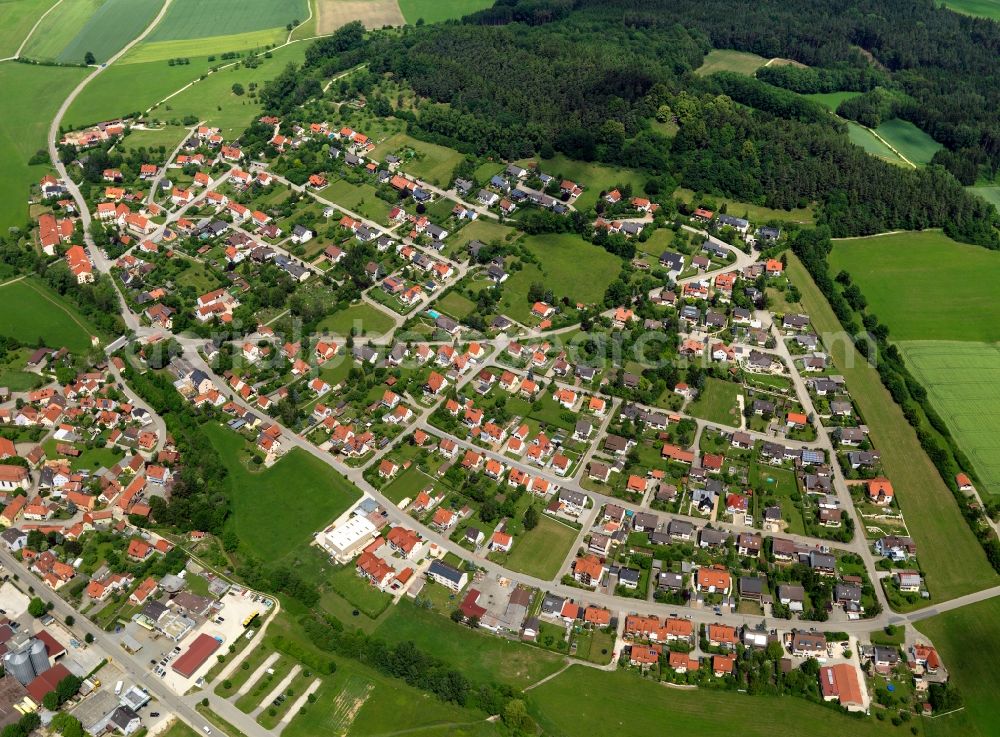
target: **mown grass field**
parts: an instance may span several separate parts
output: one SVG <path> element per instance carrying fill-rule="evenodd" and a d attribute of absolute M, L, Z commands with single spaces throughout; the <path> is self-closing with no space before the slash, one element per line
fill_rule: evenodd
<path fill-rule="evenodd" d="M 944 5 L 948 8 L 960 13 L 987 18 L 995 20 L 1000 20 L 1000 2 L 997 0 L 945 0 Z"/>
<path fill-rule="evenodd" d="M 845 377 L 850 394 L 869 428 L 871 440 L 880 453 L 885 475 L 892 480 L 911 535 L 921 551 L 920 560 L 929 590 L 936 601 L 949 599 L 996 584 L 1000 579 L 988 562 L 983 551 L 965 522 L 951 493 L 920 446 L 915 432 L 882 384 L 876 371 L 860 357 L 849 338 L 844 334 L 831 308 L 799 260 L 789 253 L 787 274 L 802 293 L 802 303 L 818 333 L 823 337 L 837 370 Z"/>
<path fill-rule="evenodd" d="M 739 427 L 739 411 L 737 401 L 740 390 L 737 384 L 713 378 L 708 378 L 701 392 L 690 405 L 688 410 L 691 415 L 713 422 L 735 427 Z"/>
<path fill-rule="evenodd" d="M 970 605 L 918 622 L 915 628 L 933 642 L 950 674 L 951 682 L 958 688 L 964 699 L 964 711 L 944 717 L 928 720 L 926 732 L 929 737 L 989 737 L 1000 734 L 1000 700 L 996 696 L 1000 683 L 997 673 L 996 664 L 1000 658 L 1000 599 L 994 598 L 986 601 Z"/>
<path fill-rule="evenodd" d="M 172 125 L 166 125 L 159 129 L 141 130 L 132 130 L 117 148 L 127 151 L 135 149 L 145 148 L 149 150 L 157 150 L 161 147 L 166 147 L 163 157 L 154 159 L 154 163 L 165 164 L 165 159 L 184 138 L 187 134 L 187 130 L 184 126 Z"/>
<path fill-rule="evenodd" d="M 565 296 L 570 297 L 572 306 L 578 301 L 588 304 L 601 302 L 607 287 L 618 277 L 621 267 L 621 260 L 603 249 L 583 240 L 580 236 L 572 234 L 545 234 L 525 237 L 523 246 L 539 260 L 545 286 L 553 291 L 557 300 Z"/>
<path fill-rule="evenodd" d="M 62 100 L 87 73 L 83 68 L 47 67 L 11 62 L 0 63 L 0 117 L 5 122 L 0 130 L 0 193 L 0 233 L 6 234 L 10 226 L 24 226 L 27 220 L 29 188 L 50 170 L 46 165 L 29 166 L 28 161 L 39 150 L 45 149 L 48 126 Z"/>
<path fill-rule="evenodd" d="M 396 152 L 403 152 L 403 162 L 400 167 L 405 171 L 440 187 L 447 188 L 450 184 L 455 167 L 463 158 L 462 154 L 451 148 L 418 140 L 404 133 L 399 133 L 390 137 L 378 145 L 372 152 L 370 157 L 376 160 L 383 160 L 386 155 Z M 412 158 L 406 158 L 405 149 L 412 149 L 416 155 Z"/>
<path fill-rule="evenodd" d="M 23 54 L 26 58 L 55 60 L 103 4 L 104 0 L 62 0 L 38 25 L 24 49 Z"/>
<path fill-rule="evenodd" d="M 586 162 L 570 159 L 560 153 L 550 159 L 531 160 L 529 159 L 516 162 L 525 167 L 534 160 L 539 170 L 559 179 L 570 179 L 584 188 L 584 192 L 578 197 L 574 204 L 577 209 L 586 210 L 596 203 L 602 191 L 607 191 L 619 185 L 632 185 L 634 195 L 641 195 L 647 177 L 636 170 L 620 167 L 614 167 L 592 162 Z M 503 167 L 496 164 L 491 170 L 500 171 Z"/>
<path fill-rule="evenodd" d="M 829 259 L 832 274 L 846 268 L 869 302 L 869 310 L 890 328 L 890 339 L 897 341 L 920 340 L 1000 341 L 1000 302 L 996 298 L 996 286 L 1000 281 L 1000 253 L 954 241 L 939 231 L 925 231 L 836 241 Z"/>
<path fill-rule="evenodd" d="M 94 54 L 98 62 L 104 62 L 120 50 L 146 28 L 161 8 L 164 0 L 106 0 L 87 20 L 73 37 L 62 49 L 56 57 L 57 62 L 81 63 L 88 51 Z"/>
<path fill-rule="evenodd" d="M 700 75 L 707 75 L 722 71 L 729 71 L 749 75 L 753 75 L 758 69 L 766 64 L 768 60 L 755 54 L 751 53 L 732 50 L 724 50 L 712 49 L 706 56 L 702 64 L 695 72 Z"/>
<path fill-rule="evenodd" d="M 294 20 L 302 21 L 309 15 L 308 0 L 174 0 L 161 22 L 147 38 L 149 42 L 201 38 L 223 35 L 233 35 L 266 29 L 281 27 Z"/>
<path fill-rule="evenodd" d="M 493 5 L 493 0 L 399 0 L 399 7 L 407 23 L 414 24 L 421 18 L 426 23 L 434 23 L 454 18 L 460 18 L 466 15 Z"/>
<path fill-rule="evenodd" d="M 532 530 L 517 537 L 505 564 L 505 567 L 545 580 L 554 579 L 560 571 L 561 566 L 577 537 L 578 531 L 570 526 L 562 523 L 544 514 L 539 514 L 539 524 Z"/>
<path fill-rule="evenodd" d="M 68 347 L 72 352 L 82 353 L 90 348 L 90 336 L 96 333 L 84 318 L 67 302 L 41 282 L 33 277 L 0 286 L 0 334 L 9 335 L 29 345 L 36 345 L 41 337 L 49 347 Z"/>
<path fill-rule="evenodd" d="M 744 737 L 770 737 L 774 735 L 809 735 L 813 737 L 840 737 L 847 734 L 857 737 L 882 737 L 904 731 L 871 718 L 854 718 L 799 698 L 756 696 L 707 689 L 681 690 L 666 687 L 624 671 L 608 673 L 582 666 L 574 666 L 525 695 L 531 712 L 546 735 L 553 737 L 572 737 L 593 733 L 593 725 L 613 725 L 614 737 L 643 737 L 664 733 L 664 725 L 669 725 L 669 734 L 689 734 L 701 737 L 729 737 L 736 732 Z"/>
<path fill-rule="evenodd" d="M 427 652 L 431 653 L 459 669 L 469 678 L 478 682 L 495 681 L 521 689 L 558 670 L 562 666 L 560 657 L 485 633 L 477 632 L 454 623 L 446 616 L 418 607 L 404 597 L 391 611 L 376 631 L 378 636 L 390 642 L 400 642 L 411 640 Z"/>
<path fill-rule="evenodd" d="M 996 344 L 938 341 L 908 341 L 898 344 L 909 369 L 929 393 L 933 406 L 945 421 L 960 446 L 970 459 L 981 482 L 979 491 L 1000 494 L 1000 349 Z"/>
<path fill-rule="evenodd" d="M 852 121 L 847 121 L 849 141 L 862 148 L 869 154 L 895 165 L 908 166 L 903 160 L 884 143 L 877 138 L 870 130 Z"/>
<path fill-rule="evenodd" d="M 236 532 L 248 551 L 267 562 L 275 562 L 309 541 L 312 535 L 345 510 L 360 494 L 356 488 L 320 460 L 299 449 L 294 449 L 269 469 L 252 473 L 240 458 L 246 441 L 220 424 L 205 425 L 205 431 L 229 473 L 228 480 L 233 513 L 227 522 Z"/>
<path fill-rule="evenodd" d="M 394 323 L 391 317 L 381 310 L 366 303 L 362 303 L 335 313 L 323 319 L 317 327 L 321 331 L 328 331 L 340 336 L 345 337 L 350 334 L 351 328 L 359 327 L 359 334 L 375 336 L 384 334 L 393 328 Z"/>
<path fill-rule="evenodd" d="M 879 135 L 911 162 L 917 165 L 925 165 L 929 163 L 934 155 L 943 146 L 911 122 L 896 118 L 884 122 L 875 129 Z"/>
<path fill-rule="evenodd" d="M 27 36 L 36 22 L 57 0 L 0 0 L 0 18 L 4 19 L 0 27 L 0 58 L 12 56 Z"/>
<path fill-rule="evenodd" d="M 826 107 L 832 111 L 836 110 L 842 102 L 857 96 L 862 93 L 850 91 L 837 91 L 839 92 L 806 94 L 802 96 Z"/>

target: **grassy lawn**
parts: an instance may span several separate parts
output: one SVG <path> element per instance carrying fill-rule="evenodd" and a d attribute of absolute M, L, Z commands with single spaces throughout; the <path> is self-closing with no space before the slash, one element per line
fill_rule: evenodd
<path fill-rule="evenodd" d="M 853 121 L 848 121 L 848 137 L 851 142 L 861 147 L 869 154 L 890 163 L 902 166 L 908 165 L 894 152 L 880 140 L 868 129 Z"/>
<path fill-rule="evenodd" d="M 70 304 L 40 281 L 32 277 L 0 286 L 0 333 L 15 337 L 27 344 L 35 345 L 40 337 L 50 346 L 64 346 L 75 352 L 85 352 L 90 346 L 90 338 L 95 332 Z"/>
<path fill-rule="evenodd" d="M 1000 280 L 1000 253 L 954 241 L 939 231 L 925 231 L 836 241 L 829 259 L 832 274 L 846 268 L 869 302 L 869 310 L 890 328 L 890 338 L 896 341 L 921 340 L 948 340 L 992 342 L 1000 341 L 1000 302 L 995 297 L 995 286 Z"/>
<path fill-rule="evenodd" d="M 338 180 L 333 182 L 320 193 L 322 197 L 362 216 L 378 222 L 385 222 L 391 206 L 386 202 L 378 198 L 375 188 L 368 184 L 357 185 L 345 180 Z"/>
<path fill-rule="evenodd" d="M 0 57 L 12 56 L 27 36 L 36 22 L 52 5 L 52 0 L 6 0 L 0 4 L 4 21 L 0 30 Z"/>
<path fill-rule="evenodd" d="M 578 535 L 578 530 L 551 518 L 544 514 L 540 514 L 537 527 L 516 539 L 505 564 L 507 568 L 546 580 L 555 578 Z"/>
<path fill-rule="evenodd" d="M 619 258 L 573 234 L 552 234 L 525 237 L 524 245 L 541 263 L 542 280 L 546 287 L 552 290 L 558 302 L 563 297 L 570 297 L 570 305 L 578 301 L 590 304 L 602 301 L 606 289 L 619 273 L 622 264 Z"/>
<path fill-rule="evenodd" d="M 87 71 L 78 68 L 41 66 L 11 62 L 0 65 L 0 89 L 4 90 L 0 102 L 0 112 L 7 135 L 0 136 L 0 167 L 4 174 L 0 179 L 0 232 L 6 235 L 10 226 L 25 226 L 28 214 L 27 204 L 29 187 L 50 171 L 47 165 L 28 165 L 29 160 L 39 149 L 45 149 L 48 127 L 61 102 L 85 75 Z"/>
<path fill-rule="evenodd" d="M 995 0 L 946 0 L 943 4 L 950 9 L 960 13 L 992 19 L 996 20 L 1000 20 L 1000 4 Z"/>
<path fill-rule="evenodd" d="M 490 634 L 477 632 L 451 622 L 448 617 L 418 607 L 404 598 L 391 612 L 377 630 L 379 636 L 391 642 L 411 640 L 424 650 L 459 668 L 467 677 L 475 681 L 495 680 L 520 689 L 558 670 L 562 660 L 553 654 L 545 653 L 518 643 L 505 640 Z"/>
<path fill-rule="evenodd" d="M 874 737 L 903 732 L 883 725 L 872 718 L 853 718 L 798 698 L 751 697 L 728 691 L 702 689 L 681 690 L 662 687 L 652 680 L 641 679 L 625 671 L 608 673 L 581 666 L 575 666 L 526 694 L 530 710 L 547 736 L 566 737 L 591 733 L 594 725 L 614 724 L 615 737 L 645 737 L 663 732 L 663 725 L 670 724 L 670 734 L 695 734 L 701 737 L 728 737 L 736 732 L 745 737 L 769 737 L 779 735 L 808 733 L 812 737 L 839 737 L 847 733 L 857 737 Z M 788 725 L 809 725 L 803 733 Z"/>
<path fill-rule="evenodd" d="M 81 63 L 88 50 L 94 54 L 98 62 L 106 61 L 145 29 L 162 6 L 164 0 L 106 0 L 79 25 L 71 25 L 79 30 L 61 49 L 54 59 L 60 62 Z M 74 3 L 74 5 L 85 5 L 88 3 Z"/>
<path fill-rule="evenodd" d="M 449 240 L 448 244 L 449 248 L 462 248 L 473 240 L 479 240 L 485 243 L 489 243 L 495 240 L 505 242 L 509 234 L 518 233 L 515 229 L 488 218 L 482 217 L 463 227 L 453 236 Z"/>
<path fill-rule="evenodd" d="M 929 163 L 934 155 L 943 146 L 911 122 L 895 118 L 882 123 L 875 129 L 878 134 L 912 163 L 919 165 L 924 165 Z"/>
<path fill-rule="evenodd" d="M 585 630 L 575 635 L 574 640 L 577 646 L 575 654 L 578 658 L 602 665 L 608 664 L 612 660 L 615 641 L 615 635 L 597 630 Z"/>
<path fill-rule="evenodd" d="M 707 75 L 722 71 L 729 71 L 748 75 L 752 75 L 761 67 L 767 63 L 767 59 L 752 53 L 730 50 L 724 50 L 712 49 L 706 56 L 701 66 L 696 70 L 696 74 Z"/>
<path fill-rule="evenodd" d="M 70 465 L 73 470 L 85 469 L 93 471 L 102 467 L 111 468 L 124 456 L 124 452 L 114 447 L 108 447 L 87 449 L 83 446 L 79 446 L 82 450 L 81 455 L 75 458 L 70 458 Z M 49 458 L 57 457 L 56 450 L 57 441 L 49 438 L 43 445 Z"/>
<path fill-rule="evenodd" d="M 408 498 L 412 500 L 422 490 L 433 484 L 434 480 L 414 465 L 413 465 L 381 490 L 384 495 L 394 502 L 399 503 Z"/>
<path fill-rule="evenodd" d="M 636 170 L 580 161 L 568 158 L 560 153 L 551 159 L 536 161 L 540 170 L 557 178 L 568 178 L 585 188 L 574 204 L 577 209 L 587 210 L 597 202 L 601 191 L 606 191 L 618 185 L 631 184 L 635 195 L 641 195 L 647 177 Z M 526 165 L 531 160 L 522 160 L 519 164 Z"/>
<path fill-rule="evenodd" d="M 982 483 L 980 490 L 1000 495 L 1000 349 L 994 344 L 935 341 L 908 341 L 899 344 L 909 369 L 929 393 L 933 406 L 945 421 L 961 447 L 973 464 L 975 471 Z"/>
<path fill-rule="evenodd" d="M 118 148 L 126 151 L 143 148 L 156 150 L 164 146 L 165 154 L 161 157 L 154 157 L 152 162 L 162 165 L 166 163 L 165 159 L 182 140 L 187 133 L 187 129 L 178 125 L 166 125 L 161 128 L 148 130 L 138 130 L 130 132 Z"/>
<path fill-rule="evenodd" d="M 261 705 L 264 698 L 268 695 L 277 687 L 293 668 L 295 662 L 292 658 L 282 655 L 252 684 L 246 692 L 236 700 L 235 704 L 242 712 L 249 713 Z"/>
<path fill-rule="evenodd" d="M 439 145 L 418 140 L 404 133 L 397 133 L 379 144 L 371 153 L 371 158 L 382 161 L 387 154 L 399 152 L 403 160 L 401 166 L 404 171 L 438 186 L 447 187 L 450 183 L 455 167 L 463 158 L 462 154 L 455 150 Z M 407 149 L 412 149 L 413 156 Z"/>
<path fill-rule="evenodd" d="M 391 601 L 391 596 L 371 586 L 368 581 L 358 576 L 354 564 L 349 564 L 336 570 L 329 576 L 328 581 L 330 587 L 368 617 L 376 618 L 384 611 Z"/>
<path fill-rule="evenodd" d="M 839 92 L 806 94 L 802 96 L 826 107 L 832 111 L 836 110 L 842 102 L 857 96 L 862 93 L 851 91 L 837 91 Z"/>
<path fill-rule="evenodd" d="M 978 195 L 995 206 L 1000 208 L 1000 186 L 992 185 L 978 185 L 965 188 L 970 192 Z"/>
<path fill-rule="evenodd" d="M 948 555 L 922 555 L 921 562 L 929 589 L 936 600 L 944 600 L 996 584 L 998 578 L 960 513 L 951 493 L 920 446 L 915 432 L 882 384 L 876 371 L 858 355 L 851 341 L 845 336 L 827 346 L 837 368 L 845 377 L 849 391 L 869 427 L 871 440 L 881 454 L 881 461 L 887 477 L 891 479 L 904 512 L 911 535 L 921 549 L 932 551 L 948 550 Z M 841 327 L 830 307 L 798 259 L 790 254 L 788 274 L 801 291 L 803 303 L 819 335 L 839 336 Z"/>
<path fill-rule="evenodd" d="M 318 324 L 317 329 L 322 332 L 327 331 L 345 337 L 350 334 L 351 329 L 355 327 L 359 328 L 359 332 L 364 335 L 382 335 L 393 328 L 394 322 L 390 316 L 381 310 L 366 303 L 360 303 L 326 317 Z"/>
<path fill-rule="evenodd" d="M 426 23 L 434 23 L 454 18 L 459 18 L 470 13 L 492 6 L 492 0 L 399 0 L 399 7 L 408 24 L 415 24 L 420 18 Z"/>
<path fill-rule="evenodd" d="M 437 300 L 433 304 L 434 308 L 451 316 L 456 319 L 460 320 L 475 310 L 477 305 L 457 291 L 452 291 L 442 298 Z"/>
<path fill-rule="evenodd" d="M 253 554 L 273 563 L 310 540 L 312 534 L 341 513 L 360 496 L 357 489 L 320 460 L 299 449 L 294 449 L 268 470 L 257 472 L 250 472 L 240 458 L 245 442 L 242 437 L 217 424 L 207 424 L 204 429 L 229 472 L 230 498 L 233 511 L 228 523 L 238 534 L 242 542 Z"/>
<path fill-rule="evenodd" d="M 957 714 L 930 720 L 927 729 L 928 735 L 966 735 L 970 737 L 984 737 L 997 734 L 1000 729 L 1000 700 L 995 697 L 1000 684 L 994 665 L 1000 655 L 1000 600 L 994 598 L 929 618 L 916 624 L 916 629 L 930 639 L 938 650 L 950 674 L 952 683 L 958 688 L 964 699 L 965 710 Z"/>
<path fill-rule="evenodd" d="M 198 733 L 194 729 L 178 719 L 175 719 L 169 728 L 165 731 L 161 733 L 163 737 L 197 737 Z"/>
<path fill-rule="evenodd" d="M 744 217 L 756 222 L 762 222 L 770 220 L 782 220 L 805 224 L 814 222 L 814 212 L 811 207 L 801 208 L 795 208 L 791 210 L 779 210 L 757 205 L 735 201 L 727 201 L 727 213 L 739 217 Z M 685 188 L 678 188 L 673 195 L 689 203 L 694 204 L 694 192 Z M 715 198 L 719 202 L 723 201 Z"/>
<path fill-rule="evenodd" d="M 739 427 L 737 397 L 741 391 L 739 385 L 713 378 L 708 378 L 702 391 L 689 407 L 689 413 L 693 416 L 713 422 Z"/>

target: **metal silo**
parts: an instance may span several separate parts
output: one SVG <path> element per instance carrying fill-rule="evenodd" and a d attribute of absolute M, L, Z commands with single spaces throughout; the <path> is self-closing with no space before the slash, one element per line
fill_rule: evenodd
<path fill-rule="evenodd" d="M 49 669 L 50 665 L 46 647 L 43 641 L 39 639 L 34 639 L 28 651 L 31 664 L 35 675 L 39 675 Z"/>
<path fill-rule="evenodd" d="M 9 653 L 4 657 L 5 672 L 12 674 L 24 686 L 35 678 L 35 674 L 27 649 L 19 652 Z"/>

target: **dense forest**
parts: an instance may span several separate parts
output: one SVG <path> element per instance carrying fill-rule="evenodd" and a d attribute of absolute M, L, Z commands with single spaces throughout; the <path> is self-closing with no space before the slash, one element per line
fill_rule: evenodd
<path fill-rule="evenodd" d="M 311 47 L 302 68 L 290 71 L 261 93 L 268 110 L 286 113 L 316 86 L 311 81 L 365 60 L 374 75 L 391 74 L 409 84 L 424 100 L 415 111 L 398 111 L 413 135 L 473 154 L 516 158 L 562 152 L 574 158 L 619 164 L 646 171 L 652 181 L 677 183 L 697 191 L 781 209 L 817 202 L 817 220 L 836 236 L 859 235 L 899 228 L 943 227 L 954 238 L 997 248 L 996 210 L 963 190 L 962 184 L 1000 168 L 1000 127 L 994 144 L 993 100 L 1000 87 L 980 93 L 1000 39 L 996 26 L 920 4 L 919 8 L 892 0 L 883 11 L 867 2 L 765 2 L 736 7 L 713 0 L 502 0 L 496 6 L 455 22 L 366 35 L 354 24 Z M 915 171 L 894 167 L 849 144 L 842 122 L 796 93 L 839 89 L 863 92 L 844 114 L 871 122 L 895 115 L 912 121 L 948 146 L 928 169 Z M 713 45 L 796 59 L 815 68 L 777 67 L 756 78 L 724 73 L 703 77 L 693 73 Z M 676 136 L 665 135 L 664 122 L 679 126 Z"/>

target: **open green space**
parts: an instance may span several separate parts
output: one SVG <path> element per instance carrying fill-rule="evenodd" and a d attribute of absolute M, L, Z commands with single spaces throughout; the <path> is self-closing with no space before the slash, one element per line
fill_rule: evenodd
<path fill-rule="evenodd" d="M 161 147 L 166 148 L 163 157 L 155 158 L 151 162 L 162 165 L 166 163 L 165 159 L 184 138 L 189 130 L 184 127 L 177 125 L 166 125 L 162 127 L 131 131 L 118 147 L 124 151 L 143 148 L 150 150 L 157 150 Z"/>
<path fill-rule="evenodd" d="M 417 646 L 458 668 L 470 679 L 483 682 L 491 680 L 523 688 L 558 670 L 562 660 L 554 655 L 488 634 L 457 625 L 446 616 L 421 608 L 404 598 L 391 611 L 376 631 L 379 636 L 391 642 L 413 641 Z"/>
<path fill-rule="evenodd" d="M 366 303 L 359 303 L 325 317 L 318 325 L 317 329 L 322 332 L 329 332 L 342 336 L 347 336 L 353 328 L 358 328 L 358 334 L 375 336 L 384 334 L 393 328 L 394 322 L 392 318 L 382 310 Z"/>
<path fill-rule="evenodd" d="M 303 20 L 309 15 L 308 0 L 213 0 L 209 2 L 202 0 L 174 0 L 165 16 L 147 39 L 152 42 L 182 39 L 202 38 L 226 34 L 233 35 L 284 26 L 294 20 Z"/>
<path fill-rule="evenodd" d="M 728 214 L 738 217 L 744 217 L 755 223 L 760 223 L 772 220 L 781 220 L 804 224 L 811 224 L 814 220 L 814 212 L 812 207 L 796 208 L 789 210 L 774 209 L 749 203 L 713 198 L 719 202 L 726 202 Z M 691 190 L 684 188 L 679 188 L 674 191 L 675 196 L 690 204 L 696 206 L 700 203 L 695 202 L 695 193 Z"/>
<path fill-rule="evenodd" d="M 451 148 L 418 140 L 404 133 L 397 133 L 379 144 L 371 153 L 371 158 L 382 161 L 386 155 L 400 151 L 404 152 L 401 167 L 404 171 L 438 186 L 447 187 L 450 183 L 455 167 L 463 158 L 462 154 Z M 406 149 L 411 149 L 413 153 L 412 157 L 407 154 Z"/>
<path fill-rule="evenodd" d="M 943 3 L 946 7 L 960 13 L 987 18 L 995 20 L 1000 20 L 1000 0 L 945 0 Z"/>
<path fill-rule="evenodd" d="M 856 737 L 876 737 L 890 733 L 888 727 L 872 718 L 855 718 L 795 697 L 748 696 L 734 692 L 708 689 L 686 690 L 668 688 L 625 671 L 605 672 L 582 666 L 575 666 L 526 694 L 530 709 L 547 736 L 572 737 L 593 732 L 593 725 L 613 724 L 615 737 L 644 737 L 663 733 L 664 725 L 670 724 L 670 734 L 690 734 L 702 737 L 728 737 L 737 732 L 744 737 L 764 737 L 807 734 L 811 737 L 840 737 L 846 733 Z"/>
<path fill-rule="evenodd" d="M 601 192 L 609 190 L 618 185 L 631 185 L 636 196 L 642 194 L 644 184 L 648 177 L 636 170 L 571 159 L 559 153 L 550 159 L 536 160 L 539 170 L 557 178 L 570 179 L 585 189 L 573 204 L 577 209 L 587 210 L 597 202 Z M 533 160 L 522 160 L 517 163 L 525 166 Z M 503 168 L 495 165 L 494 169 L 498 170 Z"/>
<path fill-rule="evenodd" d="M 908 160 L 916 165 L 924 165 L 929 163 L 937 151 L 943 147 L 930 136 L 912 123 L 898 118 L 894 118 L 884 122 L 875 129 L 878 134 Z"/>
<path fill-rule="evenodd" d="M 92 52 L 98 62 L 106 61 L 141 33 L 155 17 L 163 4 L 163 0 L 106 0 L 94 12 L 89 15 L 78 31 L 60 51 L 56 57 L 56 61 L 67 63 L 82 63 L 87 52 Z"/>
<path fill-rule="evenodd" d="M 5 58 L 14 54 L 27 37 L 33 26 L 44 13 L 54 4 L 57 0 L 0 0 L 0 18 L 4 19 L 0 27 L 0 57 Z"/>
<path fill-rule="evenodd" d="M 737 384 L 713 378 L 707 378 L 704 387 L 696 398 L 689 406 L 688 411 L 691 415 L 706 420 L 735 427 L 739 427 L 739 413 L 737 398 L 740 392 L 740 388 Z"/>
<path fill-rule="evenodd" d="M 41 20 L 21 53 L 27 58 L 43 60 L 55 60 L 92 16 L 100 7 L 104 0 L 63 0 Z M 76 62 L 83 62 L 79 58 Z"/>
<path fill-rule="evenodd" d="M 475 310 L 476 304 L 459 292 L 453 291 L 434 302 L 433 307 L 438 310 L 459 320 L 460 320 Z"/>
<path fill-rule="evenodd" d="M 375 188 L 369 184 L 355 184 L 344 179 L 340 179 L 330 183 L 327 187 L 322 190 L 321 195 L 324 199 L 335 203 L 362 216 L 378 222 L 385 222 L 391 205 L 378 197 Z"/>
<path fill-rule="evenodd" d="M 862 148 L 871 155 L 893 164 L 902 166 L 908 165 L 884 142 L 874 135 L 871 130 L 853 121 L 847 121 L 848 140 Z"/>
<path fill-rule="evenodd" d="M 86 469 L 92 472 L 102 467 L 111 468 L 124 457 L 124 452 L 116 447 L 101 447 L 87 448 L 82 445 L 78 445 L 82 452 L 78 457 L 69 457 L 70 467 L 74 470 Z M 56 451 L 57 442 L 53 437 L 42 443 L 48 458 L 59 457 Z"/>
<path fill-rule="evenodd" d="M 868 309 L 890 328 L 890 339 L 897 341 L 924 340 L 1000 341 L 1000 302 L 996 298 L 996 284 L 1000 283 L 1000 253 L 954 241 L 939 231 L 922 231 L 836 241 L 829 258 L 832 275 L 846 269 L 868 300 Z"/>
<path fill-rule="evenodd" d="M 965 188 L 970 192 L 979 196 L 996 207 L 1000 208 L 1000 185 L 978 185 Z"/>
<path fill-rule="evenodd" d="M 844 334 L 834 313 L 798 258 L 789 253 L 787 274 L 802 294 L 802 302 L 818 334 L 826 337 L 826 346 L 838 371 L 845 377 L 850 394 L 868 426 L 872 443 L 881 452 L 881 462 L 887 477 L 891 479 L 911 535 L 921 550 L 933 552 L 921 556 L 921 566 L 934 600 L 941 601 L 997 584 L 998 577 L 962 516 L 952 494 L 921 447 L 914 430 L 881 382 L 877 372 L 858 354 L 850 337 Z M 947 549 L 948 555 L 934 554 Z"/>
<path fill-rule="evenodd" d="M 96 334 L 86 321 L 68 302 L 34 277 L 29 277 L 19 281 L 6 283 L 0 287 L 0 334 L 12 336 L 26 344 L 35 345 L 43 337 L 46 345 L 54 347 L 65 347 L 77 353 L 85 352 L 90 346 L 90 336 Z"/>
<path fill-rule="evenodd" d="M 272 563 L 285 556 L 299 546 L 307 544 L 313 534 L 342 512 L 361 495 L 357 489 L 323 462 L 295 447 L 268 470 L 251 472 L 241 459 L 246 443 L 242 437 L 219 424 L 207 424 L 204 429 L 228 471 L 229 497 L 234 510 L 227 523 L 235 530 L 241 541 L 255 555 Z"/>
<path fill-rule="evenodd" d="M 264 52 L 270 47 L 283 43 L 288 35 L 284 27 L 258 30 L 237 34 L 230 34 L 226 28 L 219 29 L 227 32 L 222 35 L 218 35 L 170 40 L 150 41 L 145 40 L 129 53 L 126 62 L 131 64 L 152 61 L 164 62 L 170 59 L 206 56 L 214 55 L 216 59 L 215 63 L 228 63 L 220 60 L 221 54 L 232 52 Z"/>
<path fill-rule="evenodd" d="M 583 240 L 580 236 L 573 234 L 546 234 L 529 236 L 524 239 L 523 244 L 539 261 L 545 287 L 552 290 L 557 301 L 568 296 L 571 306 L 576 303 L 595 304 L 602 301 L 607 287 L 619 276 L 621 260 L 600 247 Z"/>
<path fill-rule="evenodd" d="M 46 138 L 49 125 L 61 102 L 85 75 L 87 71 L 80 68 L 43 66 L 8 62 L 0 63 L 0 118 L 5 122 L 0 131 L 0 168 L 3 172 L 0 182 L 0 233 L 6 235 L 8 227 L 25 225 L 28 213 L 27 200 L 30 186 L 38 182 L 50 169 L 45 165 L 28 165 L 29 160 L 35 153 L 46 148 Z"/>
<path fill-rule="evenodd" d="M 851 91 L 840 91 L 836 92 L 805 94 L 803 97 L 818 103 L 835 112 L 841 103 L 847 100 L 857 96 L 862 93 Z"/>
<path fill-rule="evenodd" d="M 916 629 L 932 641 L 948 670 L 951 682 L 958 688 L 964 700 L 964 710 L 955 714 L 928 720 L 926 733 L 932 737 L 940 735 L 965 735 L 969 737 L 986 737 L 1000 733 L 1000 700 L 996 696 L 1000 683 L 995 665 L 1000 657 L 1000 599 L 993 598 L 929 618 L 916 624 Z"/>
<path fill-rule="evenodd" d="M 382 490 L 383 494 L 393 502 L 400 503 L 405 499 L 414 499 L 420 491 L 432 485 L 434 480 L 422 471 L 415 464 L 402 473 Z"/>
<path fill-rule="evenodd" d="M 544 514 L 540 514 L 538 525 L 532 530 L 517 537 L 505 563 L 505 567 L 545 580 L 555 579 L 562 565 L 577 537 L 579 531 Z"/>
<path fill-rule="evenodd" d="M 361 612 L 372 619 L 376 618 L 389 606 L 392 596 L 373 587 L 368 580 L 358 575 L 354 564 L 350 563 L 335 570 L 327 579 L 330 588 L 349 602 Z"/>
<path fill-rule="evenodd" d="M 975 473 L 981 482 L 979 491 L 1000 494 L 1000 347 L 994 344 L 939 341 L 908 341 L 898 344 L 909 370 L 927 390 L 934 408 L 944 420 L 960 446 L 973 464 Z"/>
<path fill-rule="evenodd" d="M 712 49 L 706 56 L 701 66 L 696 70 L 697 74 L 706 75 L 724 71 L 734 72 L 749 75 L 753 75 L 758 69 L 766 64 L 768 60 L 755 54 L 741 51 Z"/>
<path fill-rule="evenodd" d="M 408 24 L 414 24 L 421 19 L 426 23 L 434 23 L 460 17 L 494 5 L 492 0 L 399 0 L 398 6 Z"/>
<path fill-rule="evenodd" d="M 198 733 L 191 727 L 179 719 L 175 719 L 167 730 L 161 733 L 163 737 L 197 737 Z"/>

